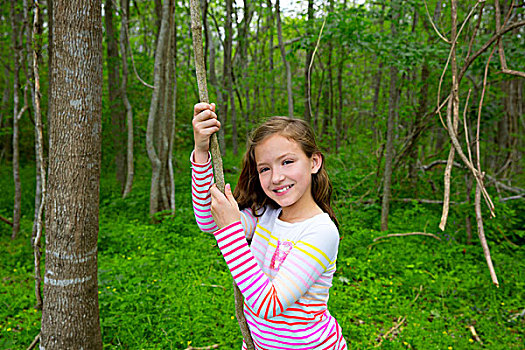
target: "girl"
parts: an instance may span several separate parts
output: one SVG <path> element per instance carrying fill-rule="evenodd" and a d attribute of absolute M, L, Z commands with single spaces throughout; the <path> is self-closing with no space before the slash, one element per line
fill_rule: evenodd
<path fill-rule="evenodd" d="M 213 233 L 234 279 L 245 298 L 244 311 L 256 349 L 347 349 L 340 326 L 327 310 L 329 291 L 336 266 L 339 238 L 336 219 L 330 204 L 331 184 L 323 165 L 323 157 L 316 145 L 312 128 L 302 120 L 283 117 L 272 117 L 251 134 L 238 183 L 233 194 L 227 183 L 224 195 L 214 186 L 212 167 L 208 151 L 210 135 L 219 130 L 220 124 L 215 113 L 215 104 L 200 103 L 195 105 L 193 121 L 195 148 L 191 156 L 192 168 L 192 199 L 197 222 L 201 230 Z M 248 247 L 247 239 L 253 241 Z"/>

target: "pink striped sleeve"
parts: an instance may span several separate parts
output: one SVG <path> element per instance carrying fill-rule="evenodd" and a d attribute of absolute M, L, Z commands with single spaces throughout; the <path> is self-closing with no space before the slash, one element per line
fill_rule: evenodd
<path fill-rule="evenodd" d="M 194 162 L 194 153 L 192 152 L 190 159 L 192 166 L 192 200 L 195 218 L 200 229 L 205 232 L 215 232 L 218 228 L 213 219 L 211 212 L 211 197 L 209 191 L 210 187 L 214 183 L 213 170 L 211 159 L 211 155 L 208 155 L 208 161 L 202 164 Z M 253 215 L 252 210 L 248 208 L 241 211 L 241 220 L 242 220 L 247 239 L 251 239 L 257 223 L 257 218 Z"/>
<path fill-rule="evenodd" d="M 275 278 L 271 280 L 266 276 L 257 263 L 245 239 L 244 225 L 239 221 L 214 232 L 215 238 L 234 279 L 245 298 L 246 305 L 260 318 L 270 319 L 280 314 L 307 292 L 312 285 L 333 262 L 337 254 L 339 239 L 338 232 L 330 227 L 322 225 L 312 227 L 311 232 L 301 237 L 301 241 L 295 242 L 294 246 L 287 257 L 281 265 Z"/>

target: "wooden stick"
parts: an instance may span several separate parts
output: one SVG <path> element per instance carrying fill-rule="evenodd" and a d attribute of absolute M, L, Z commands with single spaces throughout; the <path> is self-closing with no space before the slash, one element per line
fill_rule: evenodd
<path fill-rule="evenodd" d="M 199 98 L 201 102 L 209 103 L 206 76 L 206 71 L 204 63 L 202 36 L 202 23 L 200 4 L 199 0 L 190 0 L 191 26 L 195 59 L 196 72 L 199 94 Z M 234 289 L 235 311 L 237 319 L 244 341 L 247 345 L 247 349 L 251 350 L 255 349 L 253 342 L 244 314 L 244 299 L 235 281 L 233 284 Z M 216 134 L 214 133 L 211 138 L 210 147 L 214 170 L 214 175 L 217 186 L 222 193 L 224 193 L 225 186 L 222 159 Z"/>
<path fill-rule="evenodd" d="M 202 347 L 196 347 L 190 346 L 185 349 L 186 350 L 204 350 L 217 349 L 219 348 L 219 344 L 215 344 L 213 345 Z"/>
<path fill-rule="evenodd" d="M 0 217 L 0 221 L 2 221 L 11 226 L 12 228 L 14 224 L 9 220 L 8 219 L 1 216 Z"/>
<path fill-rule="evenodd" d="M 476 332 L 475 328 L 473 327 L 475 326 L 469 325 L 468 327 L 471 332 L 473 336 L 476 340 L 478 342 L 482 345 L 483 345 L 483 343 L 480 338 Z"/>
<path fill-rule="evenodd" d="M 31 350 L 39 343 L 41 335 L 41 333 L 38 333 L 38 334 L 32 342 L 27 349 L 27 350 Z"/>
<path fill-rule="evenodd" d="M 409 233 L 403 233 L 389 234 L 385 236 L 377 237 L 373 240 L 375 242 L 381 239 L 383 239 L 389 237 L 398 237 L 415 235 L 419 235 L 432 237 L 438 240 L 442 240 L 439 237 L 431 233 L 417 232 L 411 232 Z"/>

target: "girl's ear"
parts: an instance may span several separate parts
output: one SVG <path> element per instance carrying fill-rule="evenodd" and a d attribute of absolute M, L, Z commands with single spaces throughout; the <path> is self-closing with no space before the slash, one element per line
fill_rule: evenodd
<path fill-rule="evenodd" d="M 312 153 L 311 161 L 312 167 L 311 174 L 317 174 L 317 173 L 321 167 L 323 162 L 323 157 L 321 153 L 314 153 L 313 155 Z"/>

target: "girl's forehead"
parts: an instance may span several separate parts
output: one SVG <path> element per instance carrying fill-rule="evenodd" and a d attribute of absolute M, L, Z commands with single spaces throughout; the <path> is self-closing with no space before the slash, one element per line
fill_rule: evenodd
<path fill-rule="evenodd" d="M 280 157 L 287 154 L 304 154 L 304 153 L 299 143 L 292 139 L 277 134 L 266 137 L 255 147 L 255 154 L 256 162 Z"/>

